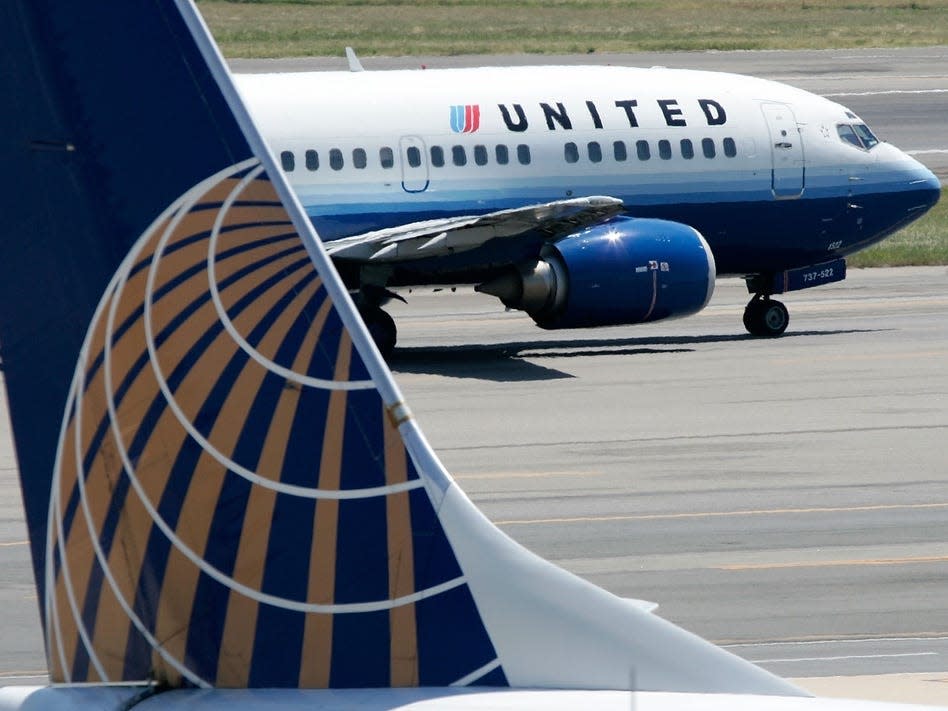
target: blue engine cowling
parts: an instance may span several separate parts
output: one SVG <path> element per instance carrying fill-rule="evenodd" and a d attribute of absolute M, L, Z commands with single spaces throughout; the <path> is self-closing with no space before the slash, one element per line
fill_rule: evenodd
<path fill-rule="evenodd" d="M 639 323 L 689 315 L 701 311 L 712 295 L 716 273 L 713 255 L 701 234 L 688 225 L 664 220 L 619 217 L 546 245 L 539 260 L 477 287 L 481 291 L 498 296 L 507 306 L 527 311 L 539 326 L 549 329 L 589 327 Z"/>

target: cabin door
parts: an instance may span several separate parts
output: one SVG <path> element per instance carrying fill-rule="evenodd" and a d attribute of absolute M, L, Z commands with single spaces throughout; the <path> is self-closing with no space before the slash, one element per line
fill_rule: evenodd
<path fill-rule="evenodd" d="M 762 110 L 769 128 L 772 160 L 772 191 L 776 199 L 790 199 L 800 197 L 804 189 L 805 171 L 804 149 L 802 139 L 795 117 L 790 107 L 784 104 L 767 103 L 762 105 Z"/>

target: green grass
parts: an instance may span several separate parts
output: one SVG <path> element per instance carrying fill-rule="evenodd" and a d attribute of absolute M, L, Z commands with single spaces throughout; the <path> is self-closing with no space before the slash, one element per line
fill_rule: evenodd
<path fill-rule="evenodd" d="M 880 243 L 872 247 L 847 258 L 847 264 L 852 267 L 911 266 L 948 264 L 948 199 L 944 198 L 927 214 L 911 225 Z"/>
<path fill-rule="evenodd" d="M 203 0 L 198 4 L 227 57 L 340 56 L 345 46 L 354 46 L 361 56 L 383 55 L 392 56 L 527 53 L 550 54 L 664 50 L 841 48 L 937 45 L 948 42 L 948 0 L 839 0 L 715 0 L 625 0 L 358 0 L 334 3 L 323 0 Z"/>

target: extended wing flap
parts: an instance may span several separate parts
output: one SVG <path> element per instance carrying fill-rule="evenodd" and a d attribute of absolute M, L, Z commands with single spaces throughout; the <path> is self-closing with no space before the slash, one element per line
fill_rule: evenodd
<path fill-rule="evenodd" d="M 593 196 L 562 200 L 493 212 L 483 215 L 471 215 L 418 222 L 340 239 L 327 245 L 328 253 L 335 259 L 381 262 L 400 261 L 450 254 L 476 248 L 494 238 L 514 238 L 541 230 L 553 239 L 563 233 L 611 219 L 623 210 L 623 201 L 607 196 Z"/>

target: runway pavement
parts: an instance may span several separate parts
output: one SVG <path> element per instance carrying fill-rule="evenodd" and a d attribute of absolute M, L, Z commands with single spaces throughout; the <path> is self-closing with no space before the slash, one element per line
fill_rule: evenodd
<path fill-rule="evenodd" d="M 402 347 L 392 361 L 396 376 L 434 447 L 468 493 L 501 528 L 528 547 L 620 595 L 658 601 L 662 615 L 787 677 L 932 672 L 948 682 L 948 291 L 948 269 L 940 268 L 854 270 L 847 282 L 787 296 L 792 322 L 785 338 L 759 341 L 745 335 L 739 319 L 747 296 L 740 280 L 722 280 L 707 311 L 691 319 L 644 326 L 565 333 L 539 331 L 523 314 L 500 312 L 489 298 L 466 293 L 416 293 L 392 310 L 400 325 Z M 948 705 L 948 684 L 928 684 L 928 693 Z"/>
<path fill-rule="evenodd" d="M 740 280 L 721 280 L 709 308 L 691 319 L 641 326 L 566 332 L 542 332 L 524 315 L 499 309 L 493 299 L 469 291 L 416 292 L 392 310 L 401 328 L 401 345 L 391 363 L 397 379 L 429 439 L 464 489 L 501 529 L 540 554 L 621 595 L 660 602 L 659 614 L 787 677 L 908 673 L 916 698 L 947 703 L 948 681 L 948 280 L 946 267 L 854 270 L 845 282 L 789 296 L 791 330 L 780 340 L 757 340 L 745 335 L 739 319 L 747 296 Z M 6 420 L 2 420 L 0 458 L 0 607 L 0 683 L 39 683 L 45 666 Z M 860 683 L 848 693 L 869 693 L 873 685 Z"/>

